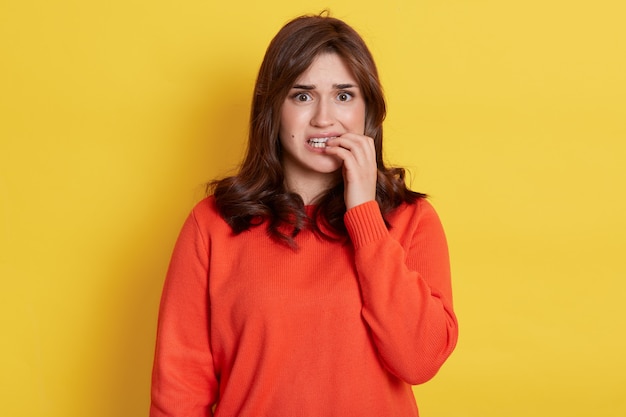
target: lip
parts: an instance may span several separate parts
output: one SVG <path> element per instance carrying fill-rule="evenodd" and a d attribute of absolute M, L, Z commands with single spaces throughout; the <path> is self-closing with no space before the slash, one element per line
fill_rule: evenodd
<path fill-rule="evenodd" d="M 309 149 L 318 152 L 323 152 L 326 148 L 326 144 L 328 140 L 335 138 L 339 136 L 338 134 L 330 133 L 321 134 L 308 137 L 306 143 Z"/>
<path fill-rule="evenodd" d="M 308 142 L 313 139 L 328 139 L 337 137 L 341 136 L 341 133 L 335 132 L 320 132 L 320 133 L 307 136 L 307 142 Z"/>

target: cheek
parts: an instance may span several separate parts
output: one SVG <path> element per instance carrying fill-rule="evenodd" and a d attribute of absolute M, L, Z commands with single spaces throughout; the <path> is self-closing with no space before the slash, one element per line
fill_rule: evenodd
<path fill-rule="evenodd" d="M 359 107 L 355 107 L 353 108 L 347 109 L 337 116 L 340 123 L 344 125 L 350 132 L 356 133 L 363 134 L 365 129 L 365 113 L 363 108 Z"/>
<path fill-rule="evenodd" d="M 280 122 L 279 129 L 279 136 L 282 141 L 284 138 L 289 136 L 289 132 L 292 130 L 291 123 L 291 119 L 288 113 L 284 108 L 281 112 Z"/>
<path fill-rule="evenodd" d="M 297 128 L 299 124 L 299 120 L 302 116 L 298 112 L 288 106 L 284 106 L 281 112 L 280 126 L 280 130 L 282 134 L 292 134 L 293 130 Z"/>
<path fill-rule="evenodd" d="M 352 122 L 354 129 L 359 131 L 360 133 L 364 134 L 365 132 L 366 119 L 364 106 L 354 112 Z"/>

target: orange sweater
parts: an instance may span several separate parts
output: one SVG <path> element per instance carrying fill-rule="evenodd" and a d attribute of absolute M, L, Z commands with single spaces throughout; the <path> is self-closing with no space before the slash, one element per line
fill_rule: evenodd
<path fill-rule="evenodd" d="M 431 379 L 453 350 L 457 339 L 457 323 L 453 310 L 447 245 L 441 224 L 432 206 L 425 200 L 399 207 L 389 218 L 391 229 L 387 230 L 376 202 L 372 201 L 349 210 L 344 217 L 351 241 L 346 244 L 320 239 L 309 230 L 302 231 L 296 238 L 299 249 L 293 250 L 268 238 L 265 226 L 256 227 L 235 236 L 216 210 L 213 198 L 209 197 L 198 204 L 185 222 L 174 250 L 161 301 L 152 388 L 151 417 L 218 417 L 310 417 L 418 416 L 411 386 Z"/>

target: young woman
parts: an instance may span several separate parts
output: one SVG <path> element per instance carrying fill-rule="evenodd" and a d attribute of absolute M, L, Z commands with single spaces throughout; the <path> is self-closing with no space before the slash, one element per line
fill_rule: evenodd
<path fill-rule="evenodd" d="M 418 416 L 411 386 L 431 379 L 455 348 L 458 324 L 453 311 L 447 244 L 439 218 L 424 196 L 406 188 L 403 169 L 386 167 L 382 159 L 382 126 L 386 106 L 373 58 L 359 35 L 344 22 L 327 16 L 307 16 L 294 19 L 281 29 L 268 47 L 254 90 L 247 155 L 237 175 L 211 183 L 211 195 L 196 206 L 185 223 L 174 250 L 162 296 L 152 387 L 151 417 L 339 416 L 343 417 Z"/>

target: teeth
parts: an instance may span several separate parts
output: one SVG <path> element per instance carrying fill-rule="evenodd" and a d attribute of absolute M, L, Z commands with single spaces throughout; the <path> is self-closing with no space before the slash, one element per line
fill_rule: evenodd
<path fill-rule="evenodd" d="M 326 147 L 326 143 L 329 139 L 336 138 L 334 137 L 327 137 L 325 138 L 312 138 L 308 140 L 309 145 L 315 148 L 324 148 Z"/>

